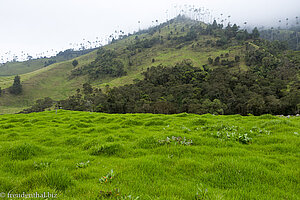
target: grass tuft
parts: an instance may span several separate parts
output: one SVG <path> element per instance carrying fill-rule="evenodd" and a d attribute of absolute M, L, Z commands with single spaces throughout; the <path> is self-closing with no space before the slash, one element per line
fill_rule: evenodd
<path fill-rule="evenodd" d="M 41 150 L 35 145 L 27 143 L 22 143 L 24 144 L 18 144 L 14 146 L 7 150 L 7 154 L 9 155 L 10 159 L 15 160 L 26 160 L 32 158 L 32 157 L 37 155 L 37 153 Z"/>

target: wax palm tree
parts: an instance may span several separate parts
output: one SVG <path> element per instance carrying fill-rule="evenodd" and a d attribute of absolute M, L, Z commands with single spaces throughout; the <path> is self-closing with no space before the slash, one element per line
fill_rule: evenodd
<path fill-rule="evenodd" d="M 274 28 L 272 26 L 271 28 L 271 39 L 273 42 L 274 38 L 274 33 L 273 32 Z"/>
<path fill-rule="evenodd" d="M 281 22 L 283 21 L 279 20 L 278 23 L 279 21 L 279 25 L 278 29 L 282 28 L 281 27 Z"/>
<path fill-rule="evenodd" d="M 247 22 L 244 22 L 244 29 L 246 29 Z"/>

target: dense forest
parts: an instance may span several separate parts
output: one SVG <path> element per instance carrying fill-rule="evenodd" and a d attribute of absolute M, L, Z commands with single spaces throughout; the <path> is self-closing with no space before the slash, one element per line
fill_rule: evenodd
<path fill-rule="evenodd" d="M 289 49 L 294 50 L 300 50 L 299 42 L 300 36 L 299 37 L 300 28 L 299 26 L 295 26 L 288 29 L 279 29 L 281 28 L 276 29 L 272 27 L 269 29 L 260 31 L 260 37 L 267 40 L 272 41 L 281 41 L 285 43 Z"/>
<path fill-rule="evenodd" d="M 106 50 L 102 48 L 98 50 L 96 60 L 91 63 L 88 65 L 84 66 L 81 68 L 77 68 L 72 71 L 72 76 L 88 75 L 89 77 L 93 79 L 97 79 L 105 77 L 105 76 L 118 77 L 125 75 L 126 75 L 126 71 L 124 71 L 124 65 L 121 61 L 117 59 L 117 56 L 115 52 L 110 50 Z"/>
<path fill-rule="evenodd" d="M 296 69 L 289 65 L 285 65 L 270 69 L 267 74 L 256 69 L 251 70 L 244 73 L 231 73 L 227 68 L 221 68 L 211 71 L 205 71 L 198 68 L 194 68 L 187 59 L 173 67 L 165 67 L 161 66 L 148 68 L 144 75 L 144 79 L 133 84 L 111 89 L 108 87 L 106 93 L 87 85 L 75 95 L 66 100 L 60 101 L 59 105 L 65 109 L 114 113 L 163 113 L 168 114 L 184 112 L 202 114 L 206 113 L 223 114 L 240 114 L 244 115 L 251 113 L 255 115 L 259 115 L 264 113 L 279 114 L 294 114 L 299 112 L 300 104 L 300 82 L 295 79 Z"/>

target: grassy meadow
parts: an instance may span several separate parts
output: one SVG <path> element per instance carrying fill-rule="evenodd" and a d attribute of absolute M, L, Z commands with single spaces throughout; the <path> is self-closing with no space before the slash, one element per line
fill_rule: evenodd
<path fill-rule="evenodd" d="M 57 194 L 57 198 L 48 199 L 150 199 L 174 200 L 185 199 L 300 199 L 300 150 L 300 117 L 294 117 L 288 118 L 269 115 L 255 116 L 245 116 L 235 115 L 231 116 L 197 115 L 184 113 L 176 115 L 136 114 L 107 114 L 58 110 L 57 115 L 54 110 L 38 113 L 11 115 L 0 115 L 0 193 L 5 194 L 40 193 L 47 192 Z"/>

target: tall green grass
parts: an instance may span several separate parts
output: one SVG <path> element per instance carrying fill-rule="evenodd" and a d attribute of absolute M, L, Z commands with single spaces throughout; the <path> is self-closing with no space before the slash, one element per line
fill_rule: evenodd
<path fill-rule="evenodd" d="M 57 114 L 52 111 L 38 113 L 0 116 L 0 192 L 15 194 L 21 193 L 50 192 L 58 195 L 58 199 L 176 199 L 300 199 L 300 167 L 299 151 L 300 141 L 300 117 L 283 118 L 269 115 L 244 117 L 239 115 L 225 116 L 183 114 L 175 115 L 131 114 L 109 114 L 82 112 L 75 112 L 59 110 Z M 238 137 L 246 135 L 252 139 L 245 142 Z"/>

